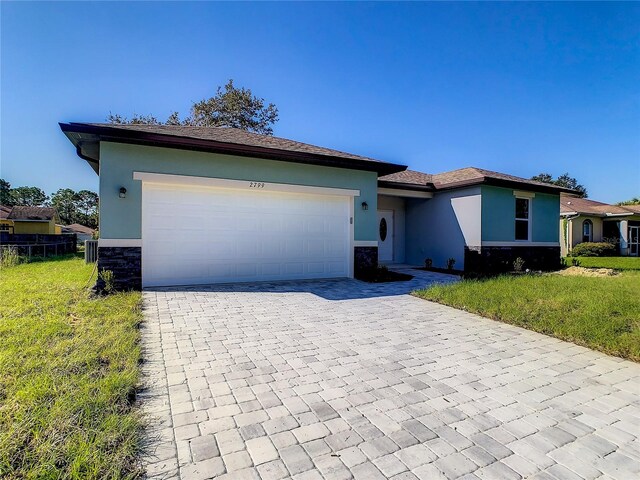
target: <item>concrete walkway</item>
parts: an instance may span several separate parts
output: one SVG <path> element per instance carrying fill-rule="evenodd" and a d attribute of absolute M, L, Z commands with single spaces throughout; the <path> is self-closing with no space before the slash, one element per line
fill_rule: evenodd
<path fill-rule="evenodd" d="M 375 285 L 346 280 L 155 289 L 144 292 L 145 320 L 143 331 L 145 390 L 139 395 L 149 419 L 144 459 L 149 477 L 193 479 L 215 478 L 296 479 L 511 479 L 640 479 L 640 365 L 407 295 L 408 291 L 436 282 L 453 281 L 453 277 L 413 270 L 413 281 Z"/>

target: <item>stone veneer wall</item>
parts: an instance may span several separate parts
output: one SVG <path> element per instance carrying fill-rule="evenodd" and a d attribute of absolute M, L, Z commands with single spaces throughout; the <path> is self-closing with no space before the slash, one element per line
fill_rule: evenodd
<path fill-rule="evenodd" d="M 378 247 L 360 247 L 356 246 L 354 249 L 354 275 L 357 279 L 361 273 L 371 268 L 377 267 L 378 263 Z"/>
<path fill-rule="evenodd" d="M 560 247 L 526 246 L 522 246 L 480 247 L 465 247 L 465 253 L 464 268 L 465 274 L 493 274 L 513 271 L 513 263 L 518 256 L 524 260 L 524 269 L 548 271 L 560 268 Z"/>
<path fill-rule="evenodd" d="M 98 271 L 109 270 L 113 272 L 114 280 L 114 286 L 117 291 L 134 290 L 142 290 L 142 272 L 141 247 L 98 247 Z M 96 284 L 96 290 L 101 292 L 104 288 L 104 282 L 98 277 Z"/>

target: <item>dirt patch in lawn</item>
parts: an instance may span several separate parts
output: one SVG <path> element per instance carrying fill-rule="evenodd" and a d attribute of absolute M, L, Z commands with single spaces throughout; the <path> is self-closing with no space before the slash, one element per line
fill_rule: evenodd
<path fill-rule="evenodd" d="M 615 276 L 620 273 L 612 269 L 604 268 L 587 268 L 575 266 L 572 266 L 565 269 L 552 273 L 556 275 L 567 276 L 598 277 L 606 277 Z"/>

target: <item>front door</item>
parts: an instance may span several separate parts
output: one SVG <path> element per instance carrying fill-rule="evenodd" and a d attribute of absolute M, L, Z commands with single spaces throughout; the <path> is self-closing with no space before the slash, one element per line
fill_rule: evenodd
<path fill-rule="evenodd" d="M 378 258 L 379 262 L 393 262 L 393 239 L 394 235 L 393 214 L 393 210 L 378 210 L 378 232 L 379 236 L 378 241 Z"/>
<path fill-rule="evenodd" d="M 630 226 L 629 229 L 629 245 L 628 243 L 629 249 L 629 256 L 639 256 L 640 250 L 640 226 Z"/>

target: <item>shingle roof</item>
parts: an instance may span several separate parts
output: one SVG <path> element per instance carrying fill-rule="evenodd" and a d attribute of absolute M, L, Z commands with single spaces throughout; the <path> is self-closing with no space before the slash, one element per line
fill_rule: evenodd
<path fill-rule="evenodd" d="M 13 206 L 7 218 L 14 220 L 52 220 L 57 214 L 56 209 L 51 207 L 18 206 Z"/>
<path fill-rule="evenodd" d="M 91 123 L 89 125 L 114 128 L 135 131 L 142 131 L 152 133 L 192 138 L 244 145 L 248 145 L 275 149 L 324 155 L 360 160 L 379 162 L 379 160 L 322 147 L 273 136 L 259 134 L 232 127 L 203 127 L 175 125 L 126 125 Z"/>
<path fill-rule="evenodd" d="M 254 133 L 231 127 L 202 127 L 175 125 L 127 125 L 96 123 L 74 123 L 60 123 L 61 128 L 76 147 L 84 148 L 89 144 L 96 144 L 102 141 L 122 141 L 129 143 L 208 151 L 261 158 L 325 165 L 374 171 L 384 174 L 405 170 L 406 166 L 382 161 L 368 157 L 278 137 Z M 93 162 L 99 161 L 96 155 L 84 155 L 80 157 Z"/>
<path fill-rule="evenodd" d="M 379 180 L 383 182 L 397 183 L 401 184 L 414 185 L 420 185 L 427 186 L 432 184 L 432 175 L 415 171 L 409 170 L 404 171 L 380 177 Z"/>
<path fill-rule="evenodd" d="M 437 188 L 446 188 L 457 184 L 474 183 L 481 183 L 487 180 L 494 180 L 510 182 L 540 187 L 555 189 L 562 191 L 566 189 L 551 184 L 515 176 L 474 167 L 469 167 L 433 175 L 433 182 Z"/>
<path fill-rule="evenodd" d="M 65 230 L 69 231 L 73 233 L 88 234 L 93 234 L 95 230 L 91 228 L 80 224 L 75 223 L 70 225 L 62 226 L 62 230 L 65 231 Z"/>
<path fill-rule="evenodd" d="M 439 190 L 443 190 L 485 183 L 503 184 L 504 183 L 520 185 L 524 188 L 529 188 L 540 189 L 559 193 L 568 189 L 546 183 L 515 176 L 473 167 L 468 167 L 447 172 L 436 174 L 427 174 L 410 170 L 380 177 L 379 181 L 398 184 L 424 185 L 426 189 Z"/>
<path fill-rule="evenodd" d="M 11 207 L 3 205 L 0 205 L 0 219 L 7 219 L 9 214 L 11 210 Z"/>
<path fill-rule="evenodd" d="M 640 205 L 625 205 L 622 207 L 633 212 L 637 214 L 640 214 Z"/>
<path fill-rule="evenodd" d="M 640 206 L 622 206 L 612 205 L 584 198 L 574 197 L 566 195 L 561 195 L 561 199 L 560 212 L 565 214 L 578 213 L 588 215 L 600 216 L 613 215 L 622 215 L 626 214 L 631 215 L 640 213 Z"/>

